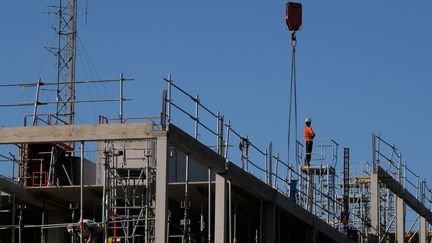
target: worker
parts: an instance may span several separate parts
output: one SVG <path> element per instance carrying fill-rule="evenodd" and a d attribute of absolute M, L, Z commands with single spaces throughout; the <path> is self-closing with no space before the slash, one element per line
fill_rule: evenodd
<path fill-rule="evenodd" d="M 313 145 L 313 139 L 315 138 L 315 134 L 311 126 L 311 118 L 307 117 L 309 118 L 304 119 L 306 124 L 304 128 L 304 136 L 306 144 L 305 145 L 306 152 L 305 153 L 305 159 L 304 163 L 305 167 L 309 167 L 310 165 L 311 158 Z"/>
<path fill-rule="evenodd" d="M 83 235 L 82 236 L 86 243 L 94 243 L 98 242 L 99 237 L 98 236 L 102 231 L 102 227 L 98 224 L 92 220 L 88 219 L 85 219 L 81 221 L 83 222 L 73 223 L 68 225 L 67 228 L 68 233 L 76 237 L 81 237 L 81 228 L 83 233 Z"/>

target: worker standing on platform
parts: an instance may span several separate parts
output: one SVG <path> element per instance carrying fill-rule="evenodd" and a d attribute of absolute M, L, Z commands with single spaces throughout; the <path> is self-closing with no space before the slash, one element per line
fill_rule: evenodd
<path fill-rule="evenodd" d="M 313 145 L 313 139 L 315 138 L 315 134 L 311 126 L 311 118 L 306 118 L 305 121 L 306 124 L 304 130 L 304 136 L 306 144 L 305 145 L 306 152 L 305 153 L 305 159 L 304 163 L 305 167 L 309 167 L 310 165 L 311 158 Z"/>

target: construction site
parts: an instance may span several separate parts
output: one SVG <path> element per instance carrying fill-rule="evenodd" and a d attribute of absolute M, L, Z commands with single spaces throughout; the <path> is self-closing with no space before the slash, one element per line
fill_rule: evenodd
<path fill-rule="evenodd" d="M 289 2 L 283 10 L 291 44 L 291 85 L 289 106 L 288 137 L 296 133 L 295 141 L 288 140 L 287 145 L 293 159 L 274 151 L 274 145 L 261 146 L 246 134 L 242 134 L 221 111 L 211 109 L 205 98 L 187 91 L 174 76 L 160 77 L 165 89 L 153 91 L 160 93 L 160 101 L 150 105 L 161 108 L 159 113 L 152 116 L 128 117 L 124 114 L 127 86 L 135 80 L 122 74 L 112 79 L 77 80 L 75 76 L 77 45 L 77 0 L 58 0 L 56 33 L 58 37 L 58 45 L 54 51 L 57 59 L 57 80 L 50 82 L 39 80 L 35 82 L 0 84 L 0 89 L 30 87 L 35 90 L 34 101 L 9 105 L 6 100 L 1 100 L 0 109 L 27 106 L 34 111 L 25 116 L 21 126 L 0 127 L 0 146 L 5 153 L 0 154 L 2 164 L 10 166 L 7 174 L 0 170 L 0 242 L 22 243 L 27 242 L 55 243 L 96 242 L 148 243 L 153 242 L 189 243 L 296 242 L 318 243 L 359 242 L 417 242 L 424 243 L 432 241 L 432 188 L 409 164 L 396 145 L 379 134 L 371 134 L 369 154 L 365 154 L 362 162 L 352 161 L 349 147 L 341 147 L 335 139 L 314 139 L 312 152 L 308 152 L 303 137 L 297 137 L 297 113 L 296 86 L 296 55 L 297 33 L 302 23 L 302 4 Z M 94 118 L 95 124 L 78 124 L 75 104 L 114 102 L 120 107 L 117 116 L 102 114 Z M 120 97 L 108 99 L 76 99 L 78 87 L 91 83 L 95 85 L 114 84 Z M 42 91 L 49 88 L 55 89 L 55 99 L 50 101 L 42 100 Z M 53 106 L 52 113 L 39 113 L 41 106 Z M 304 165 L 310 155 L 310 164 Z"/>

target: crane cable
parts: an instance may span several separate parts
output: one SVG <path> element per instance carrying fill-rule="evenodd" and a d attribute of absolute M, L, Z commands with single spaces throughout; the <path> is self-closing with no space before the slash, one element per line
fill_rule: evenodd
<path fill-rule="evenodd" d="M 292 54 L 291 61 L 291 67 L 290 90 L 289 112 L 288 121 L 288 149 L 287 160 L 289 164 L 290 156 L 290 152 L 291 130 L 291 125 L 292 115 L 293 101 L 294 103 L 294 122 L 295 142 L 297 142 L 298 138 L 298 121 L 297 100 L 296 77 L 296 43 L 297 45 L 296 32 L 292 30 L 291 37 Z"/>

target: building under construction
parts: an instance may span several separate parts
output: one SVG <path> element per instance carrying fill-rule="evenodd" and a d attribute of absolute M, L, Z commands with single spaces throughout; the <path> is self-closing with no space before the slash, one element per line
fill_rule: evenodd
<path fill-rule="evenodd" d="M 60 4 L 60 17 L 66 21 L 60 23 L 58 55 L 58 80 L 52 83 L 40 81 L 24 85 L 37 87 L 36 100 L 25 105 L 34 107 L 34 112 L 24 118 L 24 126 L 0 128 L 0 145 L 10 152 L 1 155 L 3 163 L 11 163 L 12 174 L 0 174 L 0 242 L 39 242 L 43 243 L 84 242 L 85 221 L 99 230 L 92 230 L 93 242 L 187 242 L 214 243 L 261 242 L 419 242 L 423 243 L 432 241 L 429 226 L 432 222 L 432 188 L 409 168 L 398 147 L 373 133 L 371 155 L 362 162 L 350 163 L 350 148 L 340 148 L 336 140 L 315 140 L 311 166 L 304 167 L 305 151 L 303 141 L 295 141 L 295 161 L 283 160 L 279 154 L 274 152 L 271 144 L 262 148 L 246 135 L 239 133 L 231 122 L 222 113 L 208 108 L 199 96 L 190 94 L 169 76 L 163 79 L 167 88 L 161 92 L 161 113 L 151 117 L 129 118 L 123 115 L 123 82 L 130 80 L 122 75 L 117 79 L 85 81 L 75 80 L 76 12 L 76 0 L 62 0 Z M 74 103 L 105 102 L 111 100 L 75 100 L 75 85 L 90 83 L 120 83 L 120 115 L 112 119 L 100 114 L 97 124 L 75 124 Z M 50 104 L 38 99 L 41 86 L 56 86 L 56 110 L 51 114 L 38 114 L 38 106 Z M 287 12 L 294 11 L 299 6 L 287 6 Z M 295 47 L 295 32 L 297 27 L 294 23 L 292 39 Z M 5 88 L 23 85 L 0 85 Z M 76 233 L 69 230 L 76 226 Z"/>

